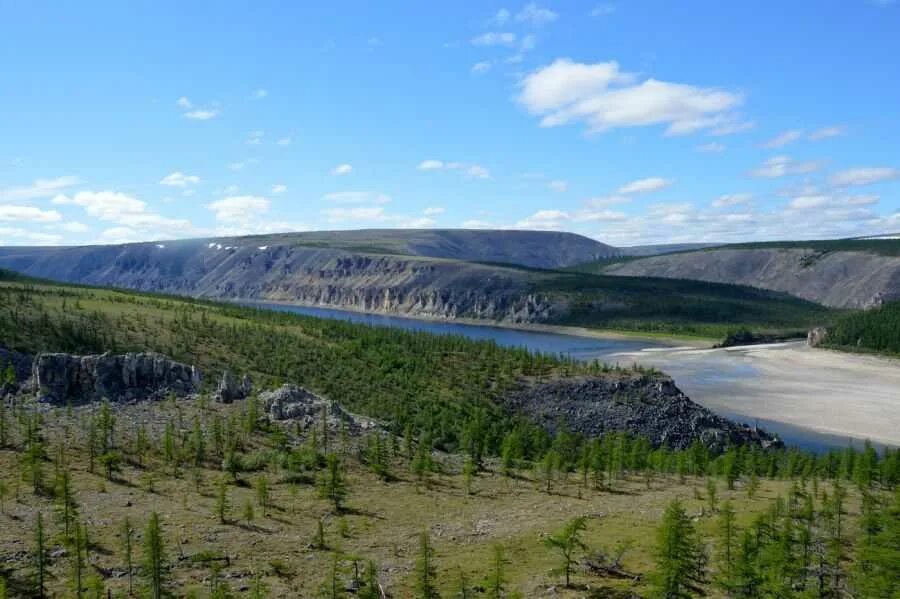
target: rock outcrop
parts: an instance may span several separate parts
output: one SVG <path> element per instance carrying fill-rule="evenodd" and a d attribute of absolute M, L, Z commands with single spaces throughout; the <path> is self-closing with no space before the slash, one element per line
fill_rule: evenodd
<path fill-rule="evenodd" d="M 293 420 L 297 422 L 301 428 L 305 429 L 316 425 L 321 422 L 323 411 L 329 428 L 337 430 L 343 425 L 350 433 L 357 433 L 362 431 L 374 429 L 378 427 L 377 421 L 348 413 L 336 403 L 321 397 L 304 388 L 293 385 L 284 385 L 277 389 L 261 393 L 259 397 L 270 418 L 275 421 Z"/>
<path fill-rule="evenodd" d="M 199 371 L 195 367 L 174 361 L 161 354 L 153 353 L 129 353 L 122 355 L 105 354 L 80 356 L 66 353 L 46 353 L 37 355 L 33 364 L 33 379 L 38 399 L 56 405 L 85 403 L 105 399 L 114 402 L 160 399 L 171 393 L 181 397 L 199 392 L 201 380 Z"/>
<path fill-rule="evenodd" d="M 662 375 L 623 374 L 619 376 L 565 378 L 543 383 L 526 383 L 507 395 L 505 401 L 508 408 L 523 414 L 552 432 L 563 422 L 570 430 L 592 437 L 611 432 L 625 432 L 646 437 L 656 446 L 664 445 L 674 448 L 687 448 L 695 441 L 699 441 L 711 449 L 721 449 L 732 444 L 753 443 L 765 448 L 780 443 L 776 438 L 761 430 L 732 422 L 693 402 L 679 390 L 671 379 Z"/>
<path fill-rule="evenodd" d="M 213 397 L 215 401 L 222 403 L 231 403 L 231 402 L 244 399 L 249 396 L 252 391 L 252 381 L 248 375 L 244 375 L 239 382 L 232 372 L 226 369 L 223 373 Z"/>
<path fill-rule="evenodd" d="M 29 385 L 33 360 L 34 359 L 32 355 L 0 347 L 0 398 L 19 393 L 21 389 Z M 11 380 L 7 380 L 10 373 L 12 374 Z"/>
<path fill-rule="evenodd" d="M 818 346 L 823 343 L 826 339 L 827 335 L 827 329 L 821 327 L 817 327 L 810 330 L 807 335 L 807 345 L 810 347 L 814 347 Z"/>

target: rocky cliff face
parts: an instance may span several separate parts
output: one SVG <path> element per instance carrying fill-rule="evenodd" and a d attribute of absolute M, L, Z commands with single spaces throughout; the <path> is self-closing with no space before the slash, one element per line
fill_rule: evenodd
<path fill-rule="evenodd" d="M 153 399 L 161 399 L 169 393 L 184 396 L 198 392 L 200 388 L 200 372 L 193 367 L 173 361 L 160 354 L 150 353 L 132 353 L 121 355 L 108 354 L 79 356 L 63 353 L 38 354 L 33 363 L 33 379 L 38 399 L 55 405 L 78 404 L 107 399 L 113 402 Z"/>
<path fill-rule="evenodd" d="M 8 251 L 0 250 L 0 264 L 34 276 L 65 281 L 221 299 L 269 300 L 301 304 L 439 318 L 467 317 L 516 322 L 547 320 L 563 314 L 568 308 L 563 302 L 529 292 L 534 279 L 543 275 L 517 269 L 448 260 L 384 254 L 366 254 L 334 249 L 297 246 L 224 245 L 217 242 L 190 240 L 163 244 L 138 244 L 65 249 Z"/>
<path fill-rule="evenodd" d="M 681 449 L 689 447 L 696 439 L 712 449 L 721 449 L 731 444 L 751 443 L 766 447 L 780 442 L 763 431 L 734 423 L 693 402 L 678 389 L 670 378 L 660 375 L 623 374 L 600 377 L 582 377 L 556 380 L 539 384 L 524 384 L 506 397 L 506 404 L 510 409 L 521 412 L 553 432 L 562 421 L 571 430 L 593 437 L 610 432 L 625 432 L 646 437 L 655 445 L 664 445 Z"/>
<path fill-rule="evenodd" d="M 800 248 L 767 248 L 755 249 L 724 248 L 644 258 L 606 268 L 605 274 L 686 279 L 745 285 L 783 292 L 832 307 L 845 308 L 869 308 L 894 299 L 900 299 L 900 257 L 879 255 L 858 251 L 843 251 L 825 252 Z"/>

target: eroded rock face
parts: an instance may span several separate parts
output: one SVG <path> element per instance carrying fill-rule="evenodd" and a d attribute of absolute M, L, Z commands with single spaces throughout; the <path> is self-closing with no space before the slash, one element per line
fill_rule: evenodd
<path fill-rule="evenodd" d="M 223 373 L 214 395 L 214 400 L 223 403 L 229 403 L 239 400 L 244 399 L 249 396 L 252 390 L 252 381 L 247 374 L 239 381 L 233 373 L 226 369 Z"/>
<path fill-rule="evenodd" d="M 352 432 L 375 429 L 378 425 L 376 421 L 349 413 L 344 410 L 336 403 L 321 397 L 302 387 L 288 384 L 274 390 L 261 393 L 259 397 L 270 418 L 275 421 L 292 420 L 297 421 L 302 428 L 308 428 L 321 422 L 323 410 L 329 429 L 338 430 L 342 424 Z"/>
<path fill-rule="evenodd" d="M 711 449 L 721 449 L 731 444 L 752 443 L 765 448 L 781 442 L 764 431 L 730 421 L 693 402 L 679 390 L 670 378 L 660 375 L 623 374 L 619 377 L 580 377 L 537 384 L 524 384 L 506 397 L 507 406 L 522 413 L 552 432 L 563 422 L 570 430 L 594 437 L 610 432 L 625 432 L 646 437 L 656 446 L 663 445 L 683 449 L 698 440 Z"/>
<path fill-rule="evenodd" d="M 174 361 L 161 354 L 153 353 L 129 353 L 121 355 L 109 354 L 80 356 L 66 353 L 47 353 L 36 356 L 33 365 L 33 379 L 38 399 L 57 405 L 86 403 L 106 399 L 114 402 L 162 399 L 171 392 L 180 397 L 200 392 L 201 374 L 195 367 Z"/>
<path fill-rule="evenodd" d="M 31 355 L 0 347 L 0 398 L 10 395 L 14 395 L 27 388 L 30 380 L 33 360 L 33 356 Z M 6 381 L 7 371 L 11 365 L 14 381 Z"/>

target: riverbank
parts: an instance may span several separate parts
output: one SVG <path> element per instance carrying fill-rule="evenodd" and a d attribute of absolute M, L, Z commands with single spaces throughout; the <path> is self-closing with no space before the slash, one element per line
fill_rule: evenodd
<path fill-rule="evenodd" d="M 411 315 L 365 310 L 352 307 L 313 304 L 268 300 L 234 300 L 234 303 L 252 307 L 267 307 L 278 306 L 286 308 L 296 308 L 364 315 L 389 319 L 394 318 L 412 321 L 453 324 L 482 327 L 599 339 L 646 340 L 675 347 L 708 348 L 721 341 L 721 338 L 613 329 L 598 329 L 576 326 L 536 323 L 515 323 L 469 318 L 444 318 L 425 315 Z"/>
<path fill-rule="evenodd" d="M 712 349 L 629 351 L 620 355 L 660 369 L 673 376 L 681 389 L 697 402 L 709 408 L 745 418 L 752 423 L 755 418 L 783 423 L 839 437 L 851 437 L 891 445 L 900 445 L 900 360 L 859 354 L 848 354 L 828 349 L 810 348 L 800 342 Z"/>

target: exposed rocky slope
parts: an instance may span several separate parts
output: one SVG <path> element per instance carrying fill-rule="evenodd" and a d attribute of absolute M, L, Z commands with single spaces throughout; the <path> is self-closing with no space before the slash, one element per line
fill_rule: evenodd
<path fill-rule="evenodd" d="M 869 308 L 900 297 L 900 257 L 859 251 L 827 251 L 798 247 L 773 248 L 721 248 L 649 257 L 607 267 L 604 272 L 608 274 L 627 276 L 676 278 L 745 285 L 783 292 L 832 307 L 847 308 Z"/>
<path fill-rule="evenodd" d="M 565 306 L 529 292 L 532 281 L 545 275 L 512 268 L 459 261 L 386 254 L 365 254 L 338 249 L 291 245 L 228 245 L 211 241 L 190 240 L 160 244 L 137 244 L 67 248 L 0 249 L 0 265 L 32 276 L 65 281 L 221 299 L 266 300 L 443 318 L 465 317 L 522 322 L 546 320 L 565 310 Z"/>
<path fill-rule="evenodd" d="M 114 402 L 164 398 L 169 392 L 181 397 L 198 392 L 200 388 L 200 372 L 193 367 L 173 361 L 160 354 L 152 353 L 130 353 L 122 355 L 105 354 L 80 356 L 64 353 L 42 353 L 33 359 L 33 384 L 39 400 L 56 405 L 87 403 L 107 399 Z"/>
<path fill-rule="evenodd" d="M 730 444 L 752 443 L 767 447 L 779 441 L 763 431 L 734 423 L 693 402 L 677 388 L 671 379 L 662 375 L 636 375 L 567 378 L 539 384 L 526 384 L 509 394 L 506 401 L 509 408 L 524 414 L 551 431 L 563 423 L 571 430 L 593 437 L 609 432 L 626 432 L 646 437 L 655 445 L 666 445 L 676 448 L 687 448 L 697 439 L 708 447 L 721 449 Z"/>

